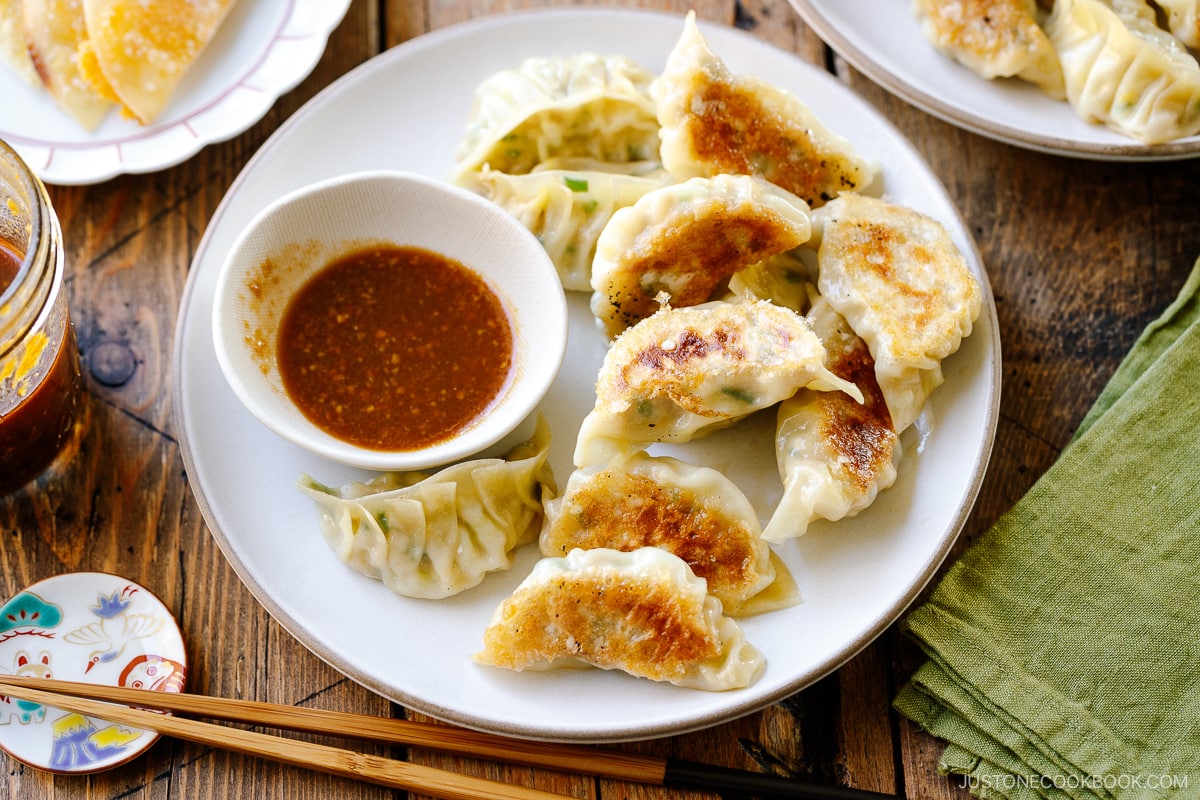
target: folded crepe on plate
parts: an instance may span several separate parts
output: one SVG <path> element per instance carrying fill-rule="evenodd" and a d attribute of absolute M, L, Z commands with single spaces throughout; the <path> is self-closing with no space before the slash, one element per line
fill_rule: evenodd
<path fill-rule="evenodd" d="M 23 9 L 20 0 L 0 0 L 0 58 L 23 80 L 31 86 L 41 86 L 41 81 L 35 69 L 29 52 L 24 30 Z"/>
<path fill-rule="evenodd" d="M 112 107 L 111 101 L 98 92 L 85 76 L 80 64 L 80 47 L 88 38 L 82 7 L 82 0 L 24 0 L 21 4 L 22 18 L 22 35 L 26 42 L 31 60 L 42 83 L 58 106 L 75 118 L 87 130 L 94 130 Z"/>
<path fill-rule="evenodd" d="M 88 38 L 85 46 L 84 67 L 89 77 L 102 93 L 118 102 L 142 124 L 147 124 L 157 117 L 188 70 L 211 41 L 233 5 L 234 0 L 159 0 L 151 4 L 134 0 L 79 0 L 82 5 Z"/>

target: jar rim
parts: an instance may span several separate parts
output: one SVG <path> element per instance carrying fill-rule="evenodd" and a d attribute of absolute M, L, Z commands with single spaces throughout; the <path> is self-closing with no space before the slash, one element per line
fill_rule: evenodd
<path fill-rule="evenodd" d="M 39 256 L 39 245 L 44 234 L 45 220 L 48 202 L 42 182 L 16 151 L 4 140 L 0 138 L 0 157 L 6 165 L 11 167 L 11 177 L 17 184 L 13 188 L 22 194 L 21 199 L 28 205 L 29 237 L 20 255 L 21 263 L 17 273 L 0 294 L 0 306 L 9 301 L 27 279 Z"/>
<path fill-rule="evenodd" d="M 0 294 L 0 355 L 6 354 L 19 344 L 29 330 L 35 329 L 51 311 L 52 303 L 59 293 L 64 271 L 62 248 L 56 243 L 60 235 L 56 217 L 44 184 L 7 142 L 0 140 L 0 170 L 2 174 L 0 202 L 7 202 L 16 224 L 6 237 L 21 259 L 17 272 Z M 26 241 L 10 241 L 14 236 L 25 237 Z"/>

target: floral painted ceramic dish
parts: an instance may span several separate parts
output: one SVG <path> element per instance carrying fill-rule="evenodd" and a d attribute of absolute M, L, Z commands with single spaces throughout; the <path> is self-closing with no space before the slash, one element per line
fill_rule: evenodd
<path fill-rule="evenodd" d="M 0 607 L 0 675 L 13 674 L 173 692 L 182 691 L 186 673 L 186 654 L 180 631 L 172 614 L 154 594 L 134 582 L 107 573 L 81 572 L 63 574 L 40 581 L 16 594 Z M 0 697 L 0 748 L 22 762 L 36 768 L 58 773 L 87 773 L 115 767 L 139 755 L 158 739 L 158 734 L 10 697 Z"/>

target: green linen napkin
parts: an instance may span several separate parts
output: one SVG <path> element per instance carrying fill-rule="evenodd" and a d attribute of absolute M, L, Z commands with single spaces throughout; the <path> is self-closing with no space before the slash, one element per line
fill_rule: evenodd
<path fill-rule="evenodd" d="M 929 657 L 894 699 L 897 710 L 947 743 L 938 768 L 961 778 L 976 797 L 1021 800 L 1200 798 L 1200 265 L 1198 261 L 1177 300 L 1141 335 L 1054 466 L 948 570 L 927 601 L 908 615 L 904 625 Z"/>

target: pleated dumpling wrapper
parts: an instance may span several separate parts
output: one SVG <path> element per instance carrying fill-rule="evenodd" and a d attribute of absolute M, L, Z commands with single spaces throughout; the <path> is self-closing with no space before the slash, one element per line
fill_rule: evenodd
<path fill-rule="evenodd" d="M 1141 0 L 1059 0 L 1045 23 L 1047 33 L 1056 48 L 1063 70 L 1068 101 L 1081 119 L 1100 123 L 1145 143 L 1161 143 L 1200 132 L 1200 65 L 1177 38 L 1158 27 L 1156 9 Z"/>
<path fill-rule="evenodd" d="M 458 147 L 452 181 L 461 184 L 470 180 L 470 173 L 485 167 L 510 174 L 526 174 L 546 161 L 562 158 L 589 158 L 605 162 L 635 162 L 656 159 L 659 146 L 657 118 L 648 90 L 654 74 L 624 56 L 604 56 L 587 52 L 561 57 L 529 57 L 516 68 L 501 70 L 478 85 L 466 130 Z"/>
<path fill-rule="evenodd" d="M 379 580 L 399 595 L 435 600 L 458 594 L 481 583 L 488 573 L 511 568 L 515 549 L 535 539 L 541 527 L 545 503 L 558 491 L 548 460 L 551 433 L 544 417 L 539 417 L 534 437 L 512 449 L 505 458 L 479 458 L 456 463 L 436 471 L 384 472 L 364 483 L 354 482 L 335 490 L 302 474 L 297 485 L 317 505 L 323 536 L 338 559 L 360 573 Z"/>
<path fill-rule="evenodd" d="M 82 0 L 87 32 L 84 62 L 88 76 L 100 91 L 118 102 L 143 125 L 156 119 L 165 107 L 182 79 L 209 44 L 234 5 L 234 0 L 157 0 L 153 2 L 134 0 Z"/>
<path fill-rule="evenodd" d="M 765 656 L 746 640 L 739 623 L 723 614 L 721 602 L 706 592 L 706 584 L 679 557 L 657 547 L 645 547 L 629 552 L 607 549 L 574 550 L 562 558 L 542 558 L 509 598 L 500 603 L 484 633 L 484 648 L 474 656 L 481 663 L 516 670 L 544 670 L 576 666 L 592 666 L 694 689 L 720 691 L 747 687 L 756 681 L 765 667 Z"/>

